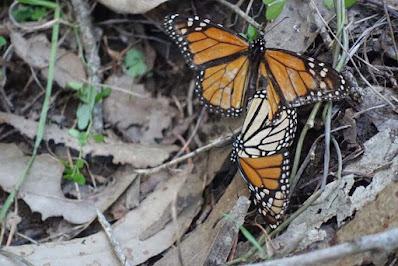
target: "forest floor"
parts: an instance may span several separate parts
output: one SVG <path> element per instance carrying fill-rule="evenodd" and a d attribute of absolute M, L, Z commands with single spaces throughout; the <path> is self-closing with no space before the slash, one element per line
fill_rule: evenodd
<path fill-rule="evenodd" d="M 176 1 L 89 1 L 75 0 L 58 2 L 30 0 L 24 4 L 8 1 L 0 4 L 0 209 L 1 231 L 0 265 L 234 265 L 261 262 L 265 265 L 289 265 L 325 264 L 333 265 L 398 265 L 398 61 L 398 4 L 393 0 L 385 1 L 359 0 L 341 14 L 325 6 L 329 1 L 281 1 L 283 8 L 277 17 L 267 23 L 267 1 Z M 249 23 L 265 31 L 266 46 L 290 50 L 332 64 L 337 62 L 336 49 L 347 58 L 341 70 L 353 88 L 352 96 L 341 101 L 298 108 L 298 130 L 291 152 L 295 183 L 285 221 L 273 232 L 263 221 L 250 201 L 250 193 L 230 157 L 233 141 L 242 126 L 244 117 L 230 118 L 206 111 L 195 94 L 195 72 L 187 66 L 182 55 L 163 28 L 164 16 L 175 13 L 208 18 L 236 32 L 246 34 Z M 336 37 L 340 17 L 346 20 Z M 332 108 L 328 121 L 326 108 Z"/>

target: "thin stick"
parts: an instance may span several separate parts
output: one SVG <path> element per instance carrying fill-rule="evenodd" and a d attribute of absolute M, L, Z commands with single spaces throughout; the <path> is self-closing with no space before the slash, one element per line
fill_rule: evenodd
<path fill-rule="evenodd" d="M 390 32 L 395 52 L 395 59 L 397 59 L 398 57 L 398 50 L 397 45 L 395 39 L 394 32 L 391 21 L 389 13 L 387 4 L 385 0 L 383 0 L 383 5 L 387 20 L 389 27 Z"/>
<path fill-rule="evenodd" d="M 95 90 L 100 93 L 100 88 L 94 84 L 100 83 L 102 78 L 99 70 L 101 66 L 100 58 L 98 52 L 99 48 L 97 38 L 94 33 L 94 28 L 91 22 L 90 9 L 87 1 L 79 0 L 72 0 L 71 2 L 78 22 L 82 38 L 82 42 L 84 49 L 85 53 L 85 57 L 87 61 L 87 69 L 89 84 L 95 86 Z M 102 105 L 100 101 L 99 103 L 95 104 L 92 115 L 92 121 L 94 130 L 98 133 L 102 133 L 103 129 L 103 114 Z"/>
<path fill-rule="evenodd" d="M 151 174 L 167 168 L 171 166 L 175 165 L 199 154 L 207 151 L 213 148 L 214 147 L 222 145 L 228 143 L 231 139 L 235 133 L 240 132 L 240 128 L 237 130 L 235 130 L 234 134 L 228 134 L 230 135 L 223 136 L 206 145 L 199 148 L 191 152 L 180 157 L 163 164 L 152 168 L 144 169 L 135 169 L 134 171 L 139 174 Z"/>
<path fill-rule="evenodd" d="M 249 266 L 267 266 L 282 265 L 286 266 L 293 265 L 291 266 L 308 265 L 317 265 L 351 255 L 374 250 L 382 250 L 391 251 L 398 248 L 398 229 L 395 228 L 384 232 L 361 237 L 349 242 L 341 244 L 331 247 L 310 252 L 303 254 L 281 259 L 273 260 L 260 263 L 252 264 Z"/>
<path fill-rule="evenodd" d="M 340 148 L 338 143 L 334 137 L 332 136 L 331 135 L 332 142 L 336 151 L 338 163 L 337 174 L 336 172 L 337 179 L 341 179 L 342 173 L 342 156 Z"/>
<path fill-rule="evenodd" d="M 305 125 L 304 126 L 300 134 L 294 158 L 294 161 L 291 173 L 291 177 L 297 176 L 296 175 L 301 155 L 301 152 L 305 137 L 309 129 L 311 129 L 314 125 L 314 120 L 317 113 L 321 105 L 321 103 L 317 102 L 314 106 Z"/>
<path fill-rule="evenodd" d="M 331 132 L 330 134 L 331 128 L 331 122 L 332 104 L 333 103 L 329 102 L 325 105 L 325 115 L 324 119 L 325 125 L 325 146 L 324 159 L 323 172 L 323 176 L 321 186 L 322 189 L 324 189 L 326 185 L 328 173 L 329 172 L 330 156 L 330 144 Z"/>
<path fill-rule="evenodd" d="M 309 151 L 303 162 L 294 177 L 293 175 L 289 181 L 290 183 L 290 187 L 291 191 L 294 191 L 294 189 L 297 183 L 305 169 L 308 164 L 311 160 L 311 156 L 314 152 L 318 142 L 325 136 L 325 134 L 321 134 L 313 143 L 311 146 Z M 330 133 L 338 132 L 337 131 L 349 128 L 352 127 L 349 125 L 346 125 L 339 127 L 332 130 L 331 129 Z M 332 137 L 334 140 L 333 136 Z M 340 154 L 341 156 L 341 151 Z"/>
<path fill-rule="evenodd" d="M 112 227 L 111 226 L 106 219 L 99 209 L 96 209 L 97 213 L 97 217 L 99 222 L 104 230 L 105 233 L 110 243 L 117 258 L 121 264 L 121 265 L 128 266 L 132 266 L 132 264 L 128 261 L 127 257 L 123 254 L 123 251 L 118 241 L 114 238 L 113 233 Z"/>
<path fill-rule="evenodd" d="M 216 0 L 220 3 L 226 6 L 232 10 L 238 15 L 248 22 L 249 24 L 253 25 L 256 29 L 260 31 L 261 35 L 262 33 L 263 35 L 262 26 L 249 16 L 237 6 L 228 2 L 229 1 L 223 0 Z"/>

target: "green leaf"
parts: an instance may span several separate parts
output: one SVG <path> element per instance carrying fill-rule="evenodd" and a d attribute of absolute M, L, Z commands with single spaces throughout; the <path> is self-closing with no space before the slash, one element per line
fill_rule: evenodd
<path fill-rule="evenodd" d="M 84 167 L 85 163 L 86 162 L 82 159 L 77 159 L 75 163 L 75 165 L 78 169 L 82 169 Z"/>
<path fill-rule="evenodd" d="M 76 129 L 72 128 L 71 129 L 70 128 L 68 132 L 69 134 L 69 135 L 77 139 L 81 136 L 80 135 L 81 132 Z"/>
<path fill-rule="evenodd" d="M 79 136 L 78 141 L 79 139 L 79 143 L 82 147 L 83 146 L 88 142 L 88 134 L 85 132 L 81 132 L 81 134 Z"/>
<path fill-rule="evenodd" d="M 265 258 L 265 254 L 264 250 L 261 246 L 260 244 L 256 239 L 245 227 L 241 226 L 239 226 L 239 228 L 241 232 L 250 243 L 256 248 L 259 253 L 260 257 Z"/>
<path fill-rule="evenodd" d="M 271 21 L 272 20 L 276 19 L 281 13 L 286 2 L 286 0 L 263 0 L 263 2 L 267 5 L 266 12 L 266 19 Z"/>
<path fill-rule="evenodd" d="M 7 43 L 6 39 L 2 36 L 0 36 L 0 47 L 5 46 Z"/>
<path fill-rule="evenodd" d="M 79 172 L 75 172 L 77 173 L 66 174 L 65 172 L 64 177 L 64 178 L 73 182 L 75 182 L 79 184 L 80 185 L 84 185 L 86 182 L 84 175 L 83 175 Z"/>
<path fill-rule="evenodd" d="M 356 4 L 357 4 L 357 0 L 345 0 L 345 7 L 348 9 Z"/>
<path fill-rule="evenodd" d="M 249 25 L 247 29 L 246 35 L 246 39 L 247 38 L 249 42 L 253 42 L 257 37 L 258 33 L 255 27 L 251 25 Z"/>
<path fill-rule="evenodd" d="M 96 94 L 95 99 L 95 103 L 97 103 L 101 101 L 110 95 L 112 91 L 109 87 L 104 87 L 106 88 L 101 88 L 101 91 L 100 92 Z"/>
<path fill-rule="evenodd" d="M 84 104 L 80 104 L 76 112 L 78 129 L 83 130 L 87 127 L 90 121 L 91 117 L 91 109 L 90 105 L 83 103 Z"/>
<path fill-rule="evenodd" d="M 79 100 L 85 103 L 90 105 L 94 105 L 96 92 L 94 87 L 87 84 L 85 84 L 78 92 L 78 96 Z"/>
<path fill-rule="evenodd" d="M 49 11 L 47 8 L 37 6 L 25 5 L 20 4 L 12 11 L 12 15 L 15 19 L 15 20 L 19 22 L 38 21 L 42 19 L 46 16 Z"/>
<path fill-rule="evenodd" d="M 79 91 L 83 89 L 84 85 L 84 84 L 79 82 L 75 82 L 71 81 L 73 82 L 68 82 L 66 85 L 66 87 L 76 91 Z"/>
<path fill-rule="evenodd" d="M 323 2 L 325 7 L 330 10 L 334 9 L 334 0 L 324 0 Z"/>
<path fill-rule="evenodd" d="M 127 73 L 129 75 L 134 78 L 144 75 L 148 70 L 148 68 L 145 63 L 144 56 L 144 54 L 140 51 L 136 49 L 130 49 L 127 53 L 124 62 L 124 69 Z"/>
<path fill-rule="evenodd" d="M 105 136 L 101 134 L 93 134 L 92 136 L 93 140 L 97 143 L 101 143 L 105 142 Z"/>
<path fill-rule="evenodd" d="M 328 8 L 330 10 L 334 9 L 334 0 L 324 0 L 323 2 L 326 8 Z M 346 9 L 347 9 L 353 6 L 357 3 L 357 0 L 344 0 L 344 4 Z"/>

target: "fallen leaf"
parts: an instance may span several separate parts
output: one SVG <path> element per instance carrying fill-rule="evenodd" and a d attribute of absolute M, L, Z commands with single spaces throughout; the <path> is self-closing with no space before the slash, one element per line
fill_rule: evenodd
<path fill-rule="evenodd" d="M 213 209 L 209 216 L 204 223 L 200 225 L 191 232 L 185 236 L 179 247 L 182 254 L 184 265 L 203 265 L 210 251 L 210 248 L 224 224 L 224 214 L 229 212 L 233 207 L 240 195 L 248 197 L 249 193 L 246 185 L 243 181 L 239 174 L 235 176 L 235 177 Z M 155 263 L 156 266 L 169 266 L 179 265 L 177 248 L 173 247 L 168 252 L 164 254 L 163 258 Z"/>
<path fill-rule="evenodd" d="M 209 253 L 203 265 L 221 265 L 225 264 L 231 251 L 234 241 L 237 237 L 239 232 L 239 228 L 244 222 L 248 209 L 250 206 L 250 202 L 248 198 L 244 196 L 240 196 L 236 202 L 235 206 L 232 209 L 220 223 L 217 234 L 214 239 L 209 249 Z"/>
<path fill-rule="evenodd" d="M 359 111 L 369 110 L 362 115 L 369 118 L 379 131 L 382 131 L 387 128 L 393 128 L 389 126 L 395 125 L 396 127 L 398 120 L 397 115 L 389 105 L 382 99 L 376 95 L 373 90 L 369 88 L 365 88 L 363 91 L 362 100 L 361 104 L 359 106 Z M 392 96 L 398 97 L 397 93 L 392 89 L 386 87 L 378 86 L 373 86 L 374 90 L 375 90 L 387 98 L 391 100 Z M 384 107 L 370 110 L 367 109 L 377 106 L 384 105 L 383 104 L 387 105 Z M 390 124 L 385 124 L 387 122 Z M 394 123 L 392 121 L 396 121 Z"/>
<path fill-rule="evenodd" d="M 111 95 L 104 100 L 104 117 L 106 121 L 116 127 L 128 137 L 130 141 L 148 144 L 156 143 L 163 138 L 163 131 L 170 127 L 174 116 L 176 116 L 176 110 L 170 106 L 170 99 L 165 97 L 160 96 L 155 98 L 151 97 L 149 93 L 145 91 L 143 85 L 135 84 L 133 79 L 127 75 L 119 76 L 114 75 L 107 79 L 106 84 L 129 90 L 135 94 L 140 95 L 140 97 L 126 94 L 126 93 L 114 90 Z"/>
<path fill-rule="evenodd" d="M 267 33 L 267 47 L 272 47 L 281 48 L 297 52 L 302 52 L 307 50 L 307 49 L 313 42 L 318 35 L 320 29 L 316 27 L 316 23 L 314 23 L 314 19 L 319 19 L 318 14 L 313 12 L 312 8 L 303 8 L 302 2 L 297 0 L 287 1 L 282 12 L 274 22 L 269 24 L 265 30 Z M 325 8 L 322 1 L 314 1 L 324 20 L 328 21 L 333 18 L 334 14 Z M 276 28 L 275 25 L 279 25 Z"/>
<path fill-rule="evenodd" d="M 111 9 L 116 12 L 121 13 L 140 14 L 145 13 L 150 10 L 155 8 L 162 3 L 168 1 L 166 0 L 99 0 L 100 3 Z"/>
<path fill-rule="evenodd" d="M 11 30 L 10 38 L 17 55 L 28 64 L 33 67 L 41 69 L 42 75 L 47 78 L 48 74 L 48 68 L 51 45 L 45 35 L 35 35 L 27 40 L 19 33 Z M 58 85 L 65 88 L 67 82 L 84 82 L 87 78 L 85 69 L 79 57 L 75 54 L 62 48 L 57 48 L 57 59 L 55 67 L 54 78 Z"/>
<path fill-rule="evenodd" d="M 74 200 L 65 198 L 61 190 L 60 184 L 64 168 L 62 164 L 47 154 L 43 154 L 38 156 L 35 161 L 25 183 L 22 186 L 19 193 L 19 197 L 23 199 L 28 204 L 32 210 L 41 213 L 43 221 L 48 217 L 61 216 L 69 222 L 77 224 L 84 223 L 95 217 L 95 209 L 94 205 L 85 201 Z M 0 144 L 0 185 L 5 191 L 10 192 L 14 187 L 26 167 L 29 157 L 25 156 L 14 144 Z"/>
<path fill-rule="evenodd" d="M 381 191 L 376 199 L 365 206 L 355 214 L 355 217 L 339 230 L 338 230 L 335 238 L 336 244 L 347 242 L 349 242 L 362 236 L 378 233 L 390 229 L 398 227 L 398 182 L 394 182 L 387 186 Z M 326 265 L 362 265 L 372 263 L 376 265 L 386 265 L 386 262 L 380 263 L 386 257 L 383 251 L 375 253 L 373 252 L 366 254 L 352 255 L 329 263 Z"/>
<path fill-rule="evenodd" d="M 313 243 L 322 240 L 327 234 L 321 226 L 332 218 L 337 216 L 337 221 L 339 226 L 345 223 L 347 219 L 357 212 L 364 208 L 368 204 L 376 199 L 385 188 L 391 185 L 398 172 L 398 137 L 393 129 L 387 129 L 374 136 L 365 143 L 364 148 L 364 153 L 361 159 L 346 166 L 344 170 L 349 172 L 362 173 L 366 176 L 373 175 L 372 182 L 365 187 L 361 186 L 357 187 L 353 191 L 354 179 L 353 175 L 344 176 L 341 180 L 336 180 L 326 185 L 326 186 L 320 197 L 313 203 L 294 220 L 291 223 L 284 234 L 291 235 L 301 229 L 303 238 L 296 250 L 303 250 Z M 287 242 L 284 246 L 288 246 Z"/>
<path fill-rule="evenodd" d="M 162 252 L 169 247 L 176 241 L 177 235 L 180 235 L 187 230 L 200 208 L 203 185 L 201 178 L 203 174 L 196 170 L 194 174 L 190 174 L 185 171 L 181 171 L 159 186 L 141 202 L 140 206 L 131 211 L 123 218 L 113 225 L 113 235 L 119 242 L 123 248 L 124 253 L 133 265 L 137 265 Z M 116 265 L 119 263 L 115 257 L 106 237 L 103 232 L 99 232 L 90 236 L 69 241 L 45 243 L 40 245 L 27 245 L 7 247 L 6 250 L 22 256 L 35 265 L 49 265 L 55 263 L 60 266 L 65 265 Z M 177 194 L 178 196 L 177 202 L 181 203 L 188 202 L 189 204 L 178 213 L 178 229 L 171 219 L 166 224 L 159 219 L 168 213 L 170 217 L 171 206 Z M 147 232 L 151 228 L 157 228 L 157 230 L 151 230 L 151 234 L 146 233 L 147 238 L 143 237 L 143 232 Z M 163 224 L 163 227 L 154 226 L 159 223 Z"/>
<path fill-rule="evenodd" d="M 159 165 L 170 156 L 170 153 L 179 149 L 174 145 L 163 145 L 157 144 L 147 145 L 128 143 L 94 143 L 90 142 L 84 146 L 82 150 L 84 155 L 90 154 L 93 156 L 112 156 L 114 164 L 129 164 L 134 167 L 139 168 L 153 167 Z M 24 135 L 32 139 L 36 136 L 36 131 L 38 123 L 13 114 L 0 112 L 0 124 L 5 123 L 12 126 Z M 76 150 L 80 150 L 80 146 L 76 138 L 69 135 L 67 129 L 60 129 L 57 125 L 51 124 L 46 126 L 44 138 L 47 141 L 52 140 L 56 144 L 63 144 L 68 147 L 72 148 Z"/>

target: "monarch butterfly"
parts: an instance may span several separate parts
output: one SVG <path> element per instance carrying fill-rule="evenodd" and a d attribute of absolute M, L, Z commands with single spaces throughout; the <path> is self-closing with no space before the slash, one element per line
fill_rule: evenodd
<path fill-rule="evenodd" d="M 273 120 L 269 119 L 271 108 L 269 101 L 266 97 L 267 90 L 260 90 L 255 92 L 253 98 L 249 104 L 248 111 L 244 121 L 241 133 L 234 142 L 234 148 L 231 159 L 238 162 L 239 169 L 250 190 L 255 204 L 260 214 L 262 214 L 268 224 L 273 228 L 278 225 L 287 207 L 288 202 L 290 165 L 288 149 L 294 140 L 296 129 L 297 114 L 295 108 L 288 108 L 281 106 Z"/>
<path fill-rule="evenodd" d="M 335 100 L 347 96 L 348 88 L 345 79 L 331 67 L 313 58 L 301 56 L 300 54 L 281 49 L 265 48 L 265 42 L 262 35 L 251 44 L 243 37 L 225 28 L 221 25 L 213 23 L 208 19 L 201 19 L 197 16 L 191 17 L 186 17 L 175 14 L 165 18 L 164 26 L 166 31 L 179 47 L 188 64 L 196 73 L 195 91 L 198 95 L 201 102 L 211 111 L 219 112 L 229 116 L 239 116 L 246 102 L 251 98 L 258 87 L 266 87 L 270 108 L 270 120 L 277 112 L 281 104 L 289 108 L 293 108 L 322 100 Z"/>

